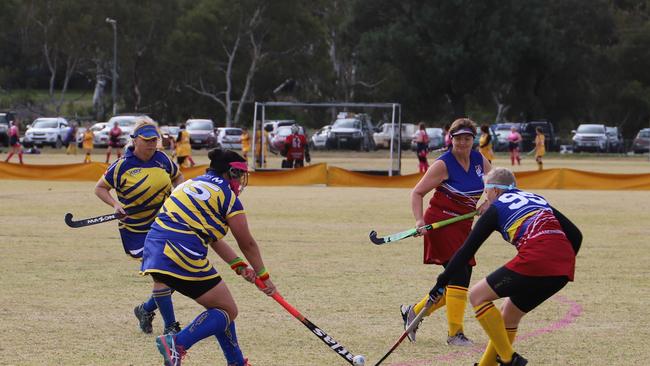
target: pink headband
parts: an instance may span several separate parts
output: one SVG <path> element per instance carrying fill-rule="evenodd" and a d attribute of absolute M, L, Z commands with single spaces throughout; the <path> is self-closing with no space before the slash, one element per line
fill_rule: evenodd
<path fill-rule="evenodd" d="M 248 167 L 246 162 L 230 162 L 229 165 L 233 168 L 247 172 L 248 172 Z"/>

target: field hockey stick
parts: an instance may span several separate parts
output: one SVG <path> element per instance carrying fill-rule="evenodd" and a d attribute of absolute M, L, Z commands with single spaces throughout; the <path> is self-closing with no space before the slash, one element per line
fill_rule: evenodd
<path fill-rule="evenodd" d="M 73 220 L 73 213 L 66 213 L 64 219 L 65 223 L 72 228 L 78 228 L 98 224 L 114 220 L 118 218 L 118 215 L 115 213 L 109 214 L 78 220 Z M 141 208 L 136 210 L 130 209 L 125 210 L 127 216 L 141 212 L 152 210 L 157 210 L 162 206 L 158 205 L 156 206 Z"/>
<path fill-rule="evenodd" d="M 424 316 L 432 306 L 436 304 L 429 296 L 429 298 L 422 309 L 413 320 L 407 328 L 388 351 L 374 366 L 379 366 L 402 342 L 407 336 L 411 332 L 419 326 L 419 324 Z M 441 297 L 444 292 L 444 289 L 439 289 L 443 292 L 440 295 Z M 440 298 L 437 300 L 440 301 Z"/>
<path fill-rule="evenodd" d="M 350 365 L 363 365 L 365 361 L 355 360 L 361 358 L 365 360 L 361 355 L 356 356 L 350 352 L 342 345 L 332 338 L 324 331 L 318 327 L 301 314 L 300 312 L 291 305 L 277 292 L 271 297 L 304 325 L 332 350 L 347 361 Z M 258 288 L 262 289 L 266 288 L 265 284 L 258 278 L 256 278 L 255 283 Z"/>
<path fill-rule="evenodd" d="M 377 236 L 377 232 L 373 230 L 370 232 L 369 237 L 372 243 L 379 245 L 401 240 L 410 237 L 414 236 L 418 234 L 418 229 L 431 230 L 443 227 L 456 222 L 471 218 L 476 215 L 479 211 L 474 211 L 469 213 L 444 220 L 426 225 L 419 228 L 415 228 L 404 231 L 379 238 Z"/>

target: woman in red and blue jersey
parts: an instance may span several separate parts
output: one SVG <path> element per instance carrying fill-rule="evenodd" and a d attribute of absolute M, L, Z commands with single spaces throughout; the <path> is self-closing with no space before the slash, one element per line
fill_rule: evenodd
<path fill-rule="evenodd" d="M 470 119 L 461 118 L 454 121 L 448 131 L 451 138 L 451 148 L 434 162 L 411 192 L 411 206 L 417 227 L 469 213 L 477 209 L 477 204 L 483 192 L 483 175 L 491 170 L 490 163 L 478 152 L 473 150 L 473 143 L 476 132 L 476 125 Z M 427 316 L 445 304 L 447 309 L 448 331 L 447 343 L 450 345 L 469 346 L 473 344 L 464 334 L 463 325 L 464 313 L 467 301 L 467 292 L 473 267 L 475 263 L 473 259 L 449 281 L 444 300 L 429 309 Z M 465 220 L 434 230 L 423 232 L 424 238 L 424 263 L 445 266 L 456 251 L 461 246 L 471 229 L 472 220 Z M 426 304 L 428 296 L 413 305 L 404 305 L 400 308 L 406 329 Z M 423 213 L 423 198 L 435 188 L 435 192 L 429 202 L 429 207 Z M 408 334 L 409 340 L 414 341 L 416 329 Z"/>
<path fill-rule="evenodd" d="M 146 238 L 141 272 L 152 276 L 156 284 L 163 284 L 193 299 L 206 309 L 191 323 L 175 335 L 164 335 L 157 338 L 157 345 L 166 366 L 179 366 L 187 350 L 199 341 L 212 336 L 217 338 L 229 366 L 248 366 L 238 343 L 234 321 L 237 315 L 237 306 L 227 286 L 207 257 L 209 246 L 239 274 L 253 282 L 257 276 L 267 285 L 263 292 L 272 296 L 276 291 L 263 262 L 259 247 L 249 231 L 246 215 L 238 196 L 246 185 L 248 170 L 245 159 L 233 151 L 215 149 L 209 152 L 210 166 L 205 175 L 189 180 L 177 187 L 165 202 Z M 242 252 L 251 265 L 252 269 L 222 240 L 230 228 Z"/>
<path fill-rule="evenodd" d="M 174 187 L 184 180 L 178 166 L 164 153 L 156 150 L 156 146 L 160 136 L 155 124 L 143 120 L 136 123 L 132 136 L 132 146 L 128 147 L 124 156 L 111 164 L 96 184 L 95 193 L 101 200 L 113 208 L 120 218 L 118 227 L 124 250 L 128 256 L 141 261 L 145 239 L 159 209 Z M 155 309 L 159 309 L 164 321 L 164 333 L 176 332 L 181 329 L 175 319 L 171 297 L 172 291 L 167 287 L 154 288 L 151 297 L 133 310 L 139 322 L 140 329 L 145 333 L 153 332 L 152 324 Z M 110 194 L 111 190 L 116 190 L 117 200 Z"/>
<path fill-rule="evenodd" d="M 517 256 L 473 286 L 470 292 L 470 299 L 477 319 L 491 340 L 477 366 L 505 365 L 524 366 L 528 361 L 513 351 L 512 345 L 519 323 L 522 317 L 559 291 L 574 278 L 575 259 L 582 241 L 582 235 L 576 226 L 542 197 L 516 188 L 514 175 L 509 169 L 496 168 L 486 175 L 485 191 L 489 208 L 481 215 L 464 244 L 455 254 L 431 291 L 431 298 L 436 301 L 452 277 L 464 271 L 464 267 L 494 230 L 499 231 L 505 240 L 517 248 Z M 501 311 L 497 310 L 492 302 L 500 298 L 505 298 Z"/>

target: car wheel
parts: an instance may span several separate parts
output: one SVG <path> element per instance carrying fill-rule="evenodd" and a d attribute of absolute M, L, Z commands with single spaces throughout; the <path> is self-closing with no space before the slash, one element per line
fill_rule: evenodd
<path fill-rule="evenodd" d="M 63 142 L 62 142 L 61 138 L 57 138 L 57 139 L 53 146 L 54 148 L 59 149 L 63 146 Z"/>

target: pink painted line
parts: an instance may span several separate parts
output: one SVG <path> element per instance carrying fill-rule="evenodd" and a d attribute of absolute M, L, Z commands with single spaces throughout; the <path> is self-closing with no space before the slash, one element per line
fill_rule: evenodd
<path fill-rule="evenodd" d="M 545 327 L 520 335 L 518 333 L 516 341 L 519 342 L 545 334 L 559 330 L 566 327 L 575 322 L 577 318 L 581 315 L 583 308 L 580 304 L 561 295 L 557 295 L 551 299 L 555 301 L 570 307 L 563 318 Z M 463 351 L 452 352 L 442 355 L 438 355 L 432 359 L 424 360 L 414 360 L 403 362 L 394 363 L 390 366 L 412 366 L 431 365 L 431 361 L 439 361 L 448 362 L 471 355 L 482 354 L 486 345 L 476 345 Z"/>

